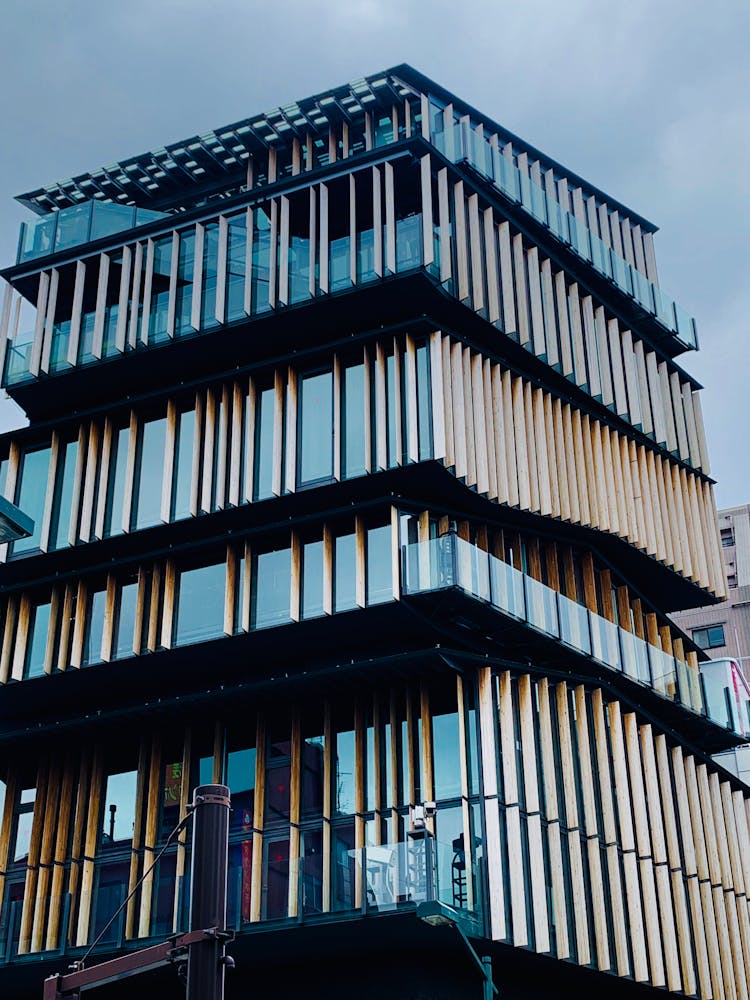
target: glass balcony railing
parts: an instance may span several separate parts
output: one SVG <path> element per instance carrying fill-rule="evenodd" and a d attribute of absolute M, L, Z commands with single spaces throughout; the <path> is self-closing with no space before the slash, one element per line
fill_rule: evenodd
<path fill-rule="evenodd" d="M 511 200 L 520 205 L 551 232 L 649 313 L 688 349 L 698 349 L 696 322 L 658 287 L 594 234 L 587 226 L 566 210 L 544 190 L 503 156 L 500 150 L 490 145 L 488 139 L 463 123 L 456 123 L 441 131 L 432 131 L 431 143 L 452 162 L 466 162 Z"/>
<path fill-rule="evenodd" d="M 352 849 L 337 841 L 324 875 L 322 852 L 304 855 L 304 837 L 301 857 L 292 864 L 286 846 L 265 859 L 258 899 L 253 894 L 253 837 L 230 838 L 227 878 L 227 928 L 239 932 L 273 921 L 337 919 L 414 909 L 425 903 L 440 903 L 466 928 L 479 932 L 483 910 L 483 894 L 480 868 L 475 853 L 464 851 L 462 836 L 449 845 L 429 835 L 400 842 Z M 96 860 L 93 892 L 80 894 L 79 909 L 89 914 L 88 946 L 97 943 L 93 953 L 143 946 L 189 929 L 190 876 L 175 875 L 175 854 L 168 854 L 154 871 L 151 889 L 151 918 L 146 938 L 126 938 L 126 910 L 118 911 L 127 897 L 129 861 L 125 857 L 115 864 L 103 856 Z M 46 947 L 42 953 L 32 942 L 30 925 L 23 934 L 23 881 L 7 882 L 0 920 L 0 964 L 39 960 L 40 955 L 80 954 L 86 947 L 66 944 L 64 932 L 58 947 Z M 50 898 L 50 911 L 60 914 L 60 928 L 68 928 L 73 896 L 67 894 Z M 296 896 L 296 913 L 289 901 Z M 289 892 L 296 879 L 296 893 Z"/>
<path fill-rule="evenodd" d="M 158 219 L 167 218 L 166 214 L 133 206 L 104 203 L 92 200 L 47 214 L 31 222 L 21 224 L 17 257 L 17 263 L 25 262 L 141 226 Z"/>
<path fill-rule="evenodd" d="M 449 533 L 441 537 L 403 546 L 403 574 L 402 591 L 405 596 L 434 591 L 458 589 L 498 611 L 614 671 L 620 673 L 740 736 L 750 737 L 750 690 L 732 677 L 713 670 L 713 664 L 702 664 L 700 671 L 625 629 L 580 605 L 469 542 Z"/>

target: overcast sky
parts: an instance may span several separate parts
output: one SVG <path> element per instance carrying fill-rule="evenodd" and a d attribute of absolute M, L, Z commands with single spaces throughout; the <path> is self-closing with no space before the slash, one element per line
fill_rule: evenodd
<path fill-rule="evenodd" d="M 29 214 L 12 200 L 17 194 L 225 124 L 406 61 L 659 226 L 656 245 L 661 285 L 697 319 L 702 350 L 681 356 L 680 363 L 704 384 L 703 405 L 720 507 L 750 502 L 750 253 L 750 109 L 750 0 L 373 0 L 127 0 L 123 3 L 82 0 L 1 0 L 0 5 L 0 265 L 14 261 L 19 224 Z M 0 401 L 0 431 L 25 422 L 10 401 Z"/>

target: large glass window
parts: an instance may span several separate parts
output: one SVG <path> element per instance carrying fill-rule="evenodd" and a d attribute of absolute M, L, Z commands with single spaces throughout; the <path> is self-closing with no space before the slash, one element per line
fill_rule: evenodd
<path fill-rule="evenodd" d="M 228 323 L 246 317 L 244 306 L 245 296 L 246 250 L 247 233 L 246 216 L 244 212 L 242 214 L 232 217 L 228 221 L 226 306 L 226 317 Z"/>
<path fill-rule="evenodd" d="M 31 787 L 21 790 L 16 815 L 15 844 L 13 854 L 14 863 L 26 860 L 29 852 L 33 819 L 33 812 L 36 795 L 36 787 Z"/>
<path fill-rule="evenodd" d="M 177 276 L 175 332 L 177 336 L 192 332 L 191 319 L 193 279 L 194 271 L 195 241 L 195 233 L 192 229 L 180 234 L 180 239 Z"/>
<path fill-rule="evenodd" d="M 254 492 L 253 499 L 258 500 L 267 498 L 273 495 L 273 443 L 275 399 L 275 389 L 271 387 L 258 392 L 256 398 L 255 431 L 255 451 Z"/>
<path fill-rule="evenodd" d="M 113 658 L 119 658 L 131 656 L 134 652 L 134 641 L 137 607 L 138 579 L 125 583 L 120 587 L 113 641 Z"/>
<path fill-rule="evenodd" d="M 366 557 L 367 566 L 366 575 L 366 598 L 368 606 L 393 599 L 392 565 L 392 537 L 390 524 L 368 529 Z"/>
<path fill-rule="evenodd" d="M 303 545 L 302 560 L 302 584 L 301 611 L 303 619 L 321 616 L 324 612 L 324 544 L 322 539 L 307 542 Z"/>
<path fill-rule="evenodd" d="M 261 553 L 253 557 L 252 592 L 252 605 L 251 628 L 262 628 L 290 621 L 291 552 L 289 548 L 279 550 Z"/>
<path fill-rule="evenodd" d="M 137 785 L 137 771 L 132 771 L 115 773 L 108 776 L 105 793 L 100 839 L 102 846 L 110 846 L 132 840 L 134 831 Z"/>
<path fill-rule="evenodd" d="M 199 642 L 223 634 L 226 579 L 226 568 L 224 562 L 184 571 L 180 574 L 175 639 L 177 645 Z"/>
<path fill-rule="evenodd" d="M 335 764 L 334 783 L 334 815 L 352 815 L 356 810 L 355 779 L 355 754 L 356 742 L 354 729 L 342 728 L 336 732 L 334 752 Z"/>
<path fill-rule="evenodd" d="M 27 643 L 24 676 L 28 678 L 43 675 L 48 633 L 50 623 L 51 603 L 44 603 L 36 606 L 32 610 Z"/>
<path fill-rule="evenodd" d="M 300 485 L 331 479 L 333 475 L 333 375 L 331 371 L 302 376 L 299 389 L 299 420 L 298 477 Z"/>
<path fill-rule="evenodd" d="M 90 593 L 88 601 L 82 660 L 81 661 L 83 666 L 101 662 L 101 653 L 103 633 L 105 621 L 106 597 L 106 590 L 102 589 Z"/>
<path fill-rule="evenodd" d="M 459 719 L 456 711 L 444 714 L 435 714 L 432 719 L 432 728 L 435 798 L 438 800 L 454 798 L 461 795 L 460 753 Z"/>
<path fill-rule="evenodd" d="M 252 308 L 253 314 L 257 314 L 270 310 L 269 295 L 270 241 L 270 219 L 267 213 L 261 208 L 257 208 L 253 213 L 254 221 L 254 233 L 252 251 L 252 274 L 251 278 Z"/>
<path fill-rule="evenodd" d="M 365 474 L 366 462 L 365 450 L 366 446 L 365 429 L 366 425 L 365 400 L 365 381 L 366 375 L 364 363 L 344 368 L 342 409 L 343 413 L 343 434 L 342 441 L 343 447 L 342 464 L 344 479 Z"/>
<path fill-rule="evenodd" d="M 432 437 L 431 390 L 429 359 L 429 349 L 425 343 L 417 348 L 417 403 L 419 438 L 419 456 L 421 461 L 431 458 L 433 450 Z"/>
<path fill-rule="evenodd" d="M 159 418 L 144 423 L 139 431 L 136 459 L 136 467 L 133 494 L 133 508 L 131 516 L 131 529 L 139 529 L 155 525 L 161 521 L 162 478 L 163 474 L 166 427 L 166 418 Z"/>
<path fill-rule="evenodd" d="M 18 489 L 15 502 L 23 512 L 34 521 L 34 529 L 29 537 L 17 540 L 13 544 L 13 554 L 39 549 L 44 512 L 50 457 L 50 447 L 39 449 L 26 451 L 22 455 Z"/>
<path fill-rule="evenodd" d="M 154 258 L 151 291 L 151 300 L 149 304 L 149 327 L 147 333 L 147 339 L 150 344 L 158 343 L 167 339 L 167 333 L 169 298 L 169 292 L 172 252 L 172 234 L 154 241 Z"/>
<path fill-rule="evenodd" d="M 78 441 L 73 441 L 60 444 L 56 474 L 55 490 L 50 531 L 49 546 L 51 551 L 68 545 L 68 538 L 69 534 L 78 450 Z"/>
<path fill-rule="evenodd" d="M 204 235 L 202 305 L 201 310 L 201 327 L 205 329 L 218 325 L 215 314 L 216 308 L 216 295 L 218 260 L 218 224 L 213 223 L 206 225 Z"/>
<path fill-rule="evenodd" d="M 130 432 L 127 426 L 113 431 L 106 510 L 104 532 L 105 536 L 121 533 L 122 529 L 123 508 Z"/>
<path fill-rule="evenodd" d="M 176 520 L 190 516 L 193 452 L 195 434 L 196 416 L 194 408 L 179 414 L 177 420 L 177 436 L 175 448 L 175 467 L 173 479 L 171 519 Z"/>
<path fill-rule="evenodd" d="M 227 758 L 227 776 L 226 781 L 231 793 L 231 802 L 230 831 L 240 830 L 248 833 L 253 827 L 256 754 L 255 747 L 228 751 Z"/>
<path fill-rule="evenodd" d="M 339 612 L 349 610 L 357 606 L 356 589 L 356 536 L 353 532 L 336 536 L 334 540 L 334 611 Z"/>

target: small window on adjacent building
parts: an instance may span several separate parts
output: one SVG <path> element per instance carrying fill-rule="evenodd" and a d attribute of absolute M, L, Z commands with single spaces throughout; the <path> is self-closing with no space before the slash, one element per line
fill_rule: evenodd
<path fill-rule="evenodd" d="M 692 635 L 694 642 L 703 649 L 709 649 L 726 646 L 723 623 L 704 628 L 694 629 Z"/>
<path fill-rule="evenodd" d="M 733 528 L 721 528 L 721 541 L 722 547 L 731 547 L 735 545 L 735 541 Z"/>

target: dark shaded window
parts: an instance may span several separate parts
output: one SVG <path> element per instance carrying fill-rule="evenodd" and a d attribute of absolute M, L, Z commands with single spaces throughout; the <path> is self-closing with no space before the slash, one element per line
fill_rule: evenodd
<path fill-rule="evenodd" d="M 692 635 L 693 641 L 703 649 L 708 649 L 726 646 L 725 632 L 723 623 L 702 628 L 694 629 Z"/>

